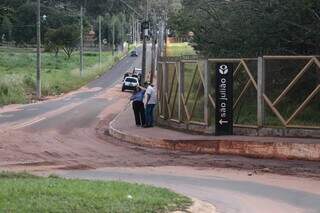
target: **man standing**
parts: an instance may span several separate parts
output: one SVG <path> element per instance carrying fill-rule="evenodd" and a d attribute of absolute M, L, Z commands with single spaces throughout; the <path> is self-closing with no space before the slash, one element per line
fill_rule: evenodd
<path fill-rule="evenodd" d="M 151 84 L 148 85 L 146 92 L 147 96 L 146 109 L 146 127 L 153 127 L 154 123 L 154 110 L 157 100 L 156 92 L 154 86 Z"/>
<path fill-rule="evenodd" d="M 137 87 L 134 92 L 131 98 L 129 99 L 132 101 L 132 105 L 134 113 L 135 118 L 136 126 L 145 126 L 145 110 L 143 100 L 144 100 L 144 96 L 146 91 L 141 89 L 142 88 Z"/>

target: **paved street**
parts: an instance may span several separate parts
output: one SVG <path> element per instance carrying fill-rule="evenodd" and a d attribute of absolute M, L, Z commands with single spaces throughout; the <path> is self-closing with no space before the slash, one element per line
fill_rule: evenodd
<path fill-rule="evenodd" d="M 9 108 L 8 112 L 1 113 L 1 108 L 0 111 L 0 126 L 5 126 L 6 128 L 10 125 L 21 123 L 26 123 L 32 119 L 33 121 L 35 117 L 42 118 L 47 113 L 59 110 L 65 108 L 69 105 L 82 105 L 84 108 L 86 104 L 100 108 L 98 109 L 86 108 L 94 114 L 94 111 L 101 110 L 107 106 L 106 103 L 102 103 L 93 98 L 104 92 L 104 90 L 111 87 L 120 82 L 120 79 L 123 74 L 132 68 L 136 67 L 140 67 L 141 62 L 136 58 L 130 57 L 126 57 L 119 63 L 110 70 L 107 74 L 103 75 L 98 79 L 88 84 L 85 89 L 79 91 L 61 98 L 54 100 L 32 104 L 20 106 L 14 109 L 14 114 Z M 141 50 L 138 51 L 140 54 Z"/>
<path fill-rule="evenodd" d="M 281 213 L 285 212 L 296 213 L 301 212 L 316 213 L 320 212 L 320 186 L 319 182 L 311 179 L 293 178 L 295 177 L 272 175 L 256 175 L 248 176 L 248 173 L 241 171 L 234 171 L 222 169 L 198 169 L 187 167 L 149 167 L 145 168 L 109 168 L 85 171 L 61 171 L 56 173 L 60 175 L 69 178 L 74 178 L 104 180 L 120 180 L 134 182 L 151 184 L 156 186 L 167 187 L 183 194 L 201 199 L 201 200 L 209 202 L 215 205 L 220 213 L 226 212 L 231 213 Z"/>

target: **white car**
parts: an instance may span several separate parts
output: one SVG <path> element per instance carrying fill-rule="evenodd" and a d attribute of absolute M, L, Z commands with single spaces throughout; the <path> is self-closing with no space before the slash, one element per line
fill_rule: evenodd
<path fill-rule="evenodd" d="M 138 85 L 139 87 L 139 82 L 138 78 L 134 77 L 125 77 L 124 82 L 123 80 L 122 91 L 129 90 L 135 90 Z"/>
<path fill-rule="evenodd" d="M 142 69 L 140 68 L 134 68 L 133 73 L 134 74 L 138 75 L 142 75 Z"/>

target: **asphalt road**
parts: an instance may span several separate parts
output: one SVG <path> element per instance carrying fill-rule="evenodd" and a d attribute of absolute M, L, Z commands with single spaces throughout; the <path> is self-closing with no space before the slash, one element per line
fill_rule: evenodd
<path fill-rule="evenodd" d="M 96 135 L 96 126 L 102 122 L 102 126 L 107 126 L 107 122 L 127 103 L 128 97 L 116 87 L 124 73 L 134 67 L 140 67 L 141 58 L 126 57 L 100 78 L 90 83 L 86 89 L 77 91 L 60 98 L 38 103 L 9 108 L 0 114 L 0 166 L 23 166 L 23 170 L 28 170 L 31 166 L 37 170 L 52 168 L 77 169 L 92 168 L 98 168 L 110 166 L 115 167 L 92 170 L 60 171 L 56 172 L 65 177 L 110 180 L 123 180 L 150 184 L 170 188 L 178 192 L 207 201 L 217 206 L 219 212 L 243 212 L 247 213 L 280 212 L 301 212 L 320 213 L 320 182 L 309 178 L 294 178 L 287 176 L 268 175 L 270 176 L 258 175 L 249 176 L 246 172 L 211 170 L 215 166 L 221 164 L 242 164 L 249 165 L 256 160 L 227 156 L 199 155 L 138 147 L 108 137 L 102 138 Z M 279 168 L 284 165 L 279 161 L 264 161 L 264 167 L 266 162 L 273 166 L 279 164 Z M 289 168 L 298 163 L 293 161 L 285 167 Z M 311 163 L 314 169 L 320 167 L 315 163 Z M 202 166 L 206 169 L 194 169 Z M 104 120 L 103 115 L 110 117 Z M 169 165 L 173 167 L 158 167 Z M 154 166 L 154 168 L 144 167 L 145 166 Z M 177 165 L 184 166 L 190 167 L 177 167 Z M 118 166 L 127 168 L 114 168 Z M 141 49 L 137 51 L 141 54 Z"/>
<path fill-rule="evenodd" d="M 106 89 L 115 85 L 115 84 L 120 82 L 120 78 L 124 75 L 123 74 L 132 68 L 136 67 L 140 67 L 141 62 L 141 58 L 131 57 L 126 57 L 112 68 L 111 70 L 97 79 L 87 85 L 88 91 L 81 92 L 70 95 L 64 98 L 60 98 L 56 100 L 52 100 L 33 104 L 24 105 L 17 108 L 14 113 L 9 111 L 9 112 L 0 113 L 0 126 L 5 124 L 6 127 L 11 126 L 17 126 L 21 125 L 23 126 L 40 122 L 44 120 L 42 116 L 48 112 L 60 110 L 59 109 L 69 105 L 83 103 L 80 107 L 86 108 L 88 113 L 92 115 L 102 110 L 107 107 L 108 103 L 94 99 L 91 99 Z M 139 55 L 141 55 L 141 47 L 138 50 Z"/>
<path fill-rule="evenodd" d="M 259 174 L 250 176 L 245 172 L 219 169 L 215 170 L 207 169 L 203 170 L 195 169 L 188 167 L 172 167 L 156 168 L 111 168 L 83 171 L 61 171 L 56 173 L 66 178 L 75 178 L 97 180 L 119 180 L 137 183 L 149 184 L 161 187 L 166 187 L 188 196 L 195 197 L 204 201 L 211 203 L 216 206 L 218 212 L 223 213 L 290 213 L 306 212 L 309 213 L 320 213 L 320 186 L 319 182 L 311 180 L 306 180 L 302 178 L 295 178 L 287 176 L 269 175 L 261 175 Z"/>

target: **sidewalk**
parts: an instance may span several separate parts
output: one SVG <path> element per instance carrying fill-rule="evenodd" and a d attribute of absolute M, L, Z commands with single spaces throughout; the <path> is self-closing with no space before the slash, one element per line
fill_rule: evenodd
<path fill-rule="evenodd" d="M 134 116 L 130 105 L 128 106 L 125 111 L 121 112 L 109 125 L 109 134 L 118 139 L 138 145 L 164 149 L 184 151 L 197 153 L 216 154 L 227 154 L 261 158 L 294 159 L 320 161 L 320 139 L 283 138 L 267 137 L 228 136 L 215 136 L 193 135 L 185 133 L 157 127 L 151 128 L 144 128 L 136 127 L 134 120 Z"/>

